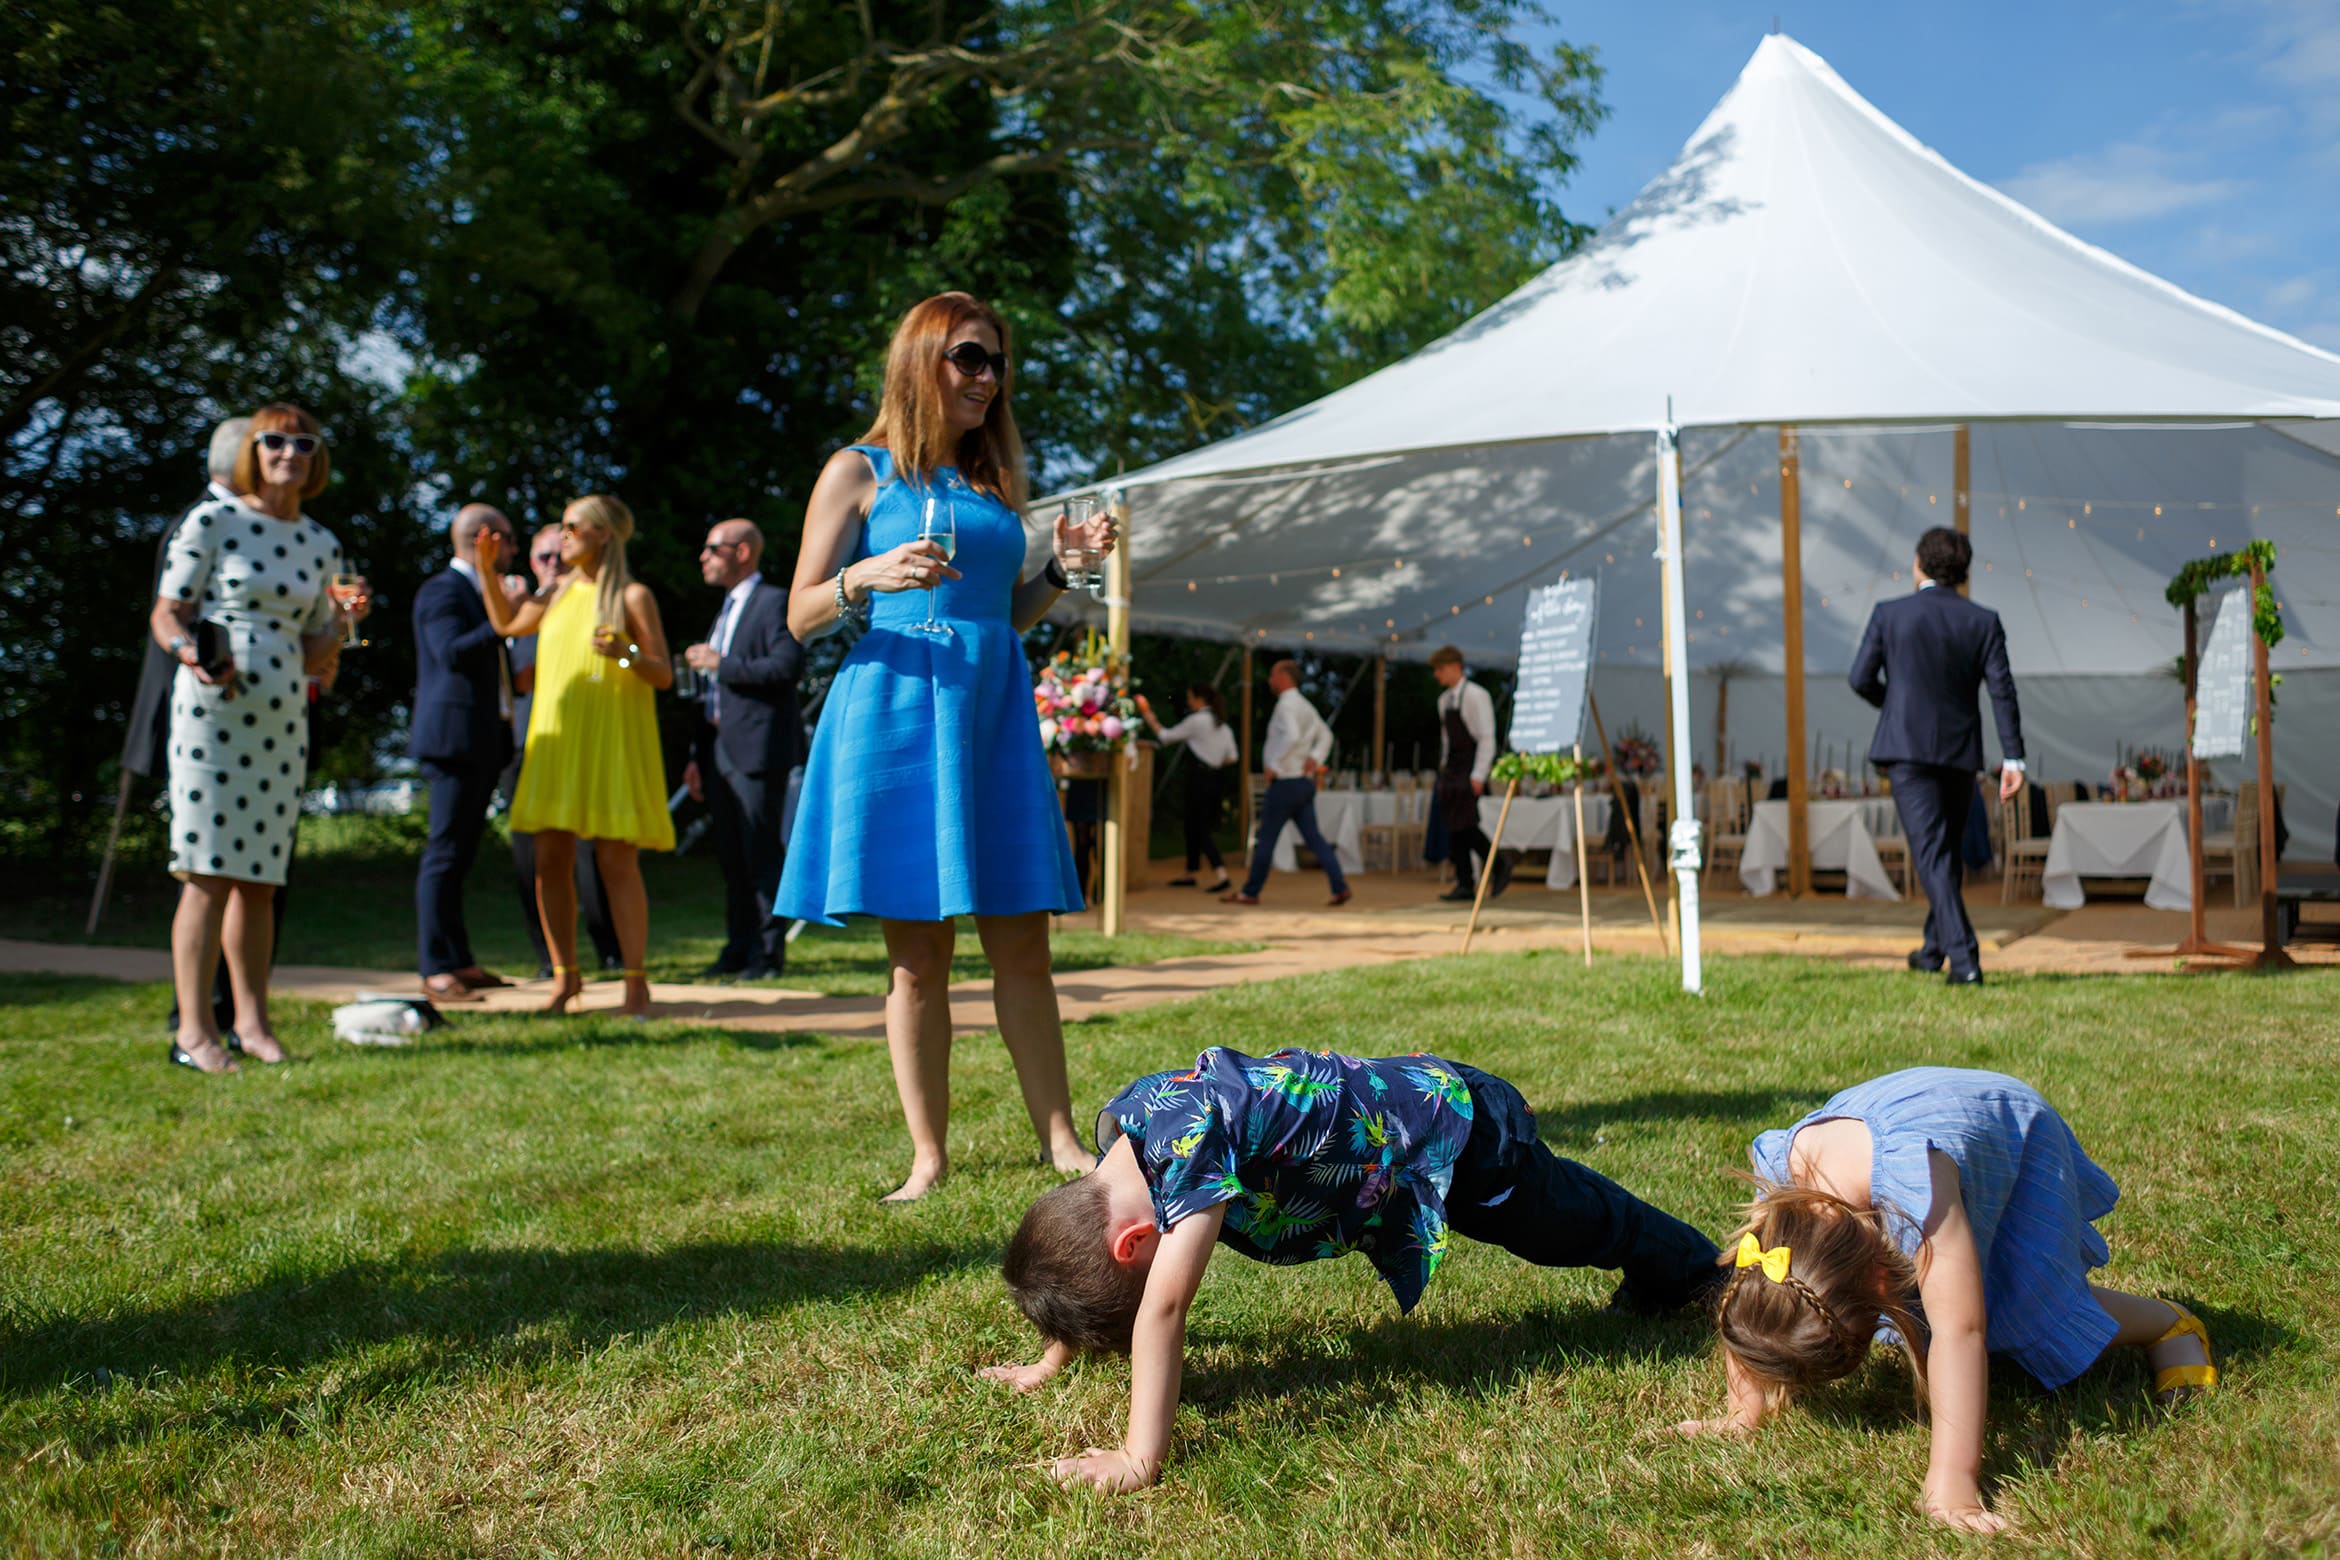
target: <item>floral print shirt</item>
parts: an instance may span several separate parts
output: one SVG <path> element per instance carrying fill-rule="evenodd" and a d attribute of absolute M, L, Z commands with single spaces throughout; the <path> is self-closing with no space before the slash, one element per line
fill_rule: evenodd
<path fill-rule="evenodd" d="M 1275 1264 L 1293 1264 L 1361 1252 L 1374 1264 L 1406 1312 L 1416 1304 L 1447 1249 L 1445 1196 L 1471 1130 L 1474 1104 L 1454 1065 L 1428 1053 L 1376 1060 L 1286 1048 L 1261 1059 L 1217 1046 L 1201 1053 L 1192 1070 L 1152 1074 L 1131 1084 L 1105 1106 L 1098 1119 L 1099 1154 L 1127 1135 L 1151 1190 L 1157 1225 L 1166 1231 L 1187 1215 L 1227 1203 L 1219 1240 L 1251 1258 Z"/>

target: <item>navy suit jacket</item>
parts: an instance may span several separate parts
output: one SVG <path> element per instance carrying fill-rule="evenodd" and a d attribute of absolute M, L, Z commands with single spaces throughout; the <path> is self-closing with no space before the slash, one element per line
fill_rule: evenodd
<path fill-rule="evenodd" d="M 409 739 L 409 754 L 414 760 L 450 767 L 503 768 L 512 753 L 512 728 L 499 709 L 504 648 L 473 581 L 450 568 L 428 577 L 416 591 L 412 611 L 417 677 Z"/>
<path fill-rule="evenodd" d="M 1853 662 L 1848 682 L 1857 694 L 1883 711 L 1868 755 L 1874 764 L 1909 762 L 1975 771 L 1983 767 L 1982 731 L 1977 695 L 1987 685 L 1993 704 L 2002 759 L 2024 759 L 2017 693 L 2008 661 L 2003 627 L 1996 613 L 1961 596 L 1952 588 L 1937 586 L 1876 605 Z"/>
<path fill-rule="evenodd" d="M 704 719 L 705 701 L 697 703 L 692 752 L 704 770 L 712 767 L 718 745 L 737 772 L 784 778 L 801 761 L 804 742 L 798 692 L 804 650 L 788 629 L 786 615 L 787 589 L 765 579 L 749 594 L 714 677 L 720 687 L 720 726 L 712 726 Z"/>

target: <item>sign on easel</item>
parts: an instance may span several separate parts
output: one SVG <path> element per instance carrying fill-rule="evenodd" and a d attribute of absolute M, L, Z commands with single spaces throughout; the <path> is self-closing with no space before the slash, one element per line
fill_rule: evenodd
<path fill-rule="evenodd" d="M 1580 734 L 1589 699 L 1589 680 L 1597 605 L 1597 583 L 1590 579 L 1563 582 L 1529 592 L 1522 632 L 1508 753 L 1498 764 L 1496 774 L 1507 781 L 1489 851 L 1498 851 L 1523 772 L 1547 771 L 1544 777 L 1574 784 L 1580 911 L 1586 963 L 1591 961 L 1588 874 L 1586 870 L 1581 774 Z M 1462 946 L 1468 953 L 1493 872 L 1482 872 Z"/>
<path fill-rule="evenodd" d="M 2246 584 L 2217 598 L 2207 644 L 2201 652 L 2195 696 L 2196 702 L 2191 753 L 2197 759 L 2238 758 L 2243 755 L 2254 693 L 2250 587 Z"/>
<path fill-rule="evenodd" d="M 1514 751 L 1531 754 L 1571 752 L 1581 740 L 1597 616 L 1597 581 L 1586 579 L 1562 582 L 1529 592 L 1522 633 L 1509 746 Z"/>

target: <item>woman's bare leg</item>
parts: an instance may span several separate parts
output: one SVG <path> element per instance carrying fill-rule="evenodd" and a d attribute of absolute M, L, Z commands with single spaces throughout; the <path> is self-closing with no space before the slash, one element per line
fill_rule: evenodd
<path fill-rule="evenodd" d="M 886 1012 L 887 1037 L 896 1085 L 911 1140 L 913 1162 L 906 1180 L 886 1201 L 911 1201 L 925 1195 L 946 1174 L 950 1060 L 952 1033 L 947 991 L 955 934 L 954 923 L 881 920 L 891 970 Z"/>
<path fill-rule="evenodd" d="M 227 879 L 193 875 L 183 881 L 182 894 L 172 924 L 172 958 L 174 987 L 179 1009 L 178 1046 L 192 1056 L 201 1070 L 208 1072 L 236 1071 L 236 1061 L 222 1048 L 212 1014 L 213 981 L 221 954 L 222 929 L 231 889 Z"/>
<path fill-rule="evenodd" d="M 553 990 L 542 1011 L 559 1015 L 583 989 L 582 975 L 577 968 L 575 863 L 576 835 L 564 831 L 540 830 L 535 835 L 539 918 L 555 970 Z"/>
<path fill-rule="evenodd" d="M 648 921 L 646 891 L 640 872 L 638 847 L 630 843 L 602 840 L 592 844 L 625 971 L 625 993 L 622 1011 L 631 1016 L 646 1017 L 651 1003 L 645 967 Z"/>
<path fill-rule="evenodd" d="M 268 1001 L 268 984 L 273 956 L 274 919 L 273 910 L 274 885 L 239 880 L 233 884 L 223 923 L 223 948 L 234 1002 L 236 1034 L 246 1053 L 264 1063 L 282 1062 L 286 1055 L 273 1032 Z"/>
<path fill-rule="evenodd" d="M 1067 1067 L 1059 1007 L 1051 973 L 1050 924 L 1046 911 L 1015 916 L 977 917 L 977 926 L 994 978 L 994 1003 L 1003 1041 L 1013 1061 L 1030 1119 L 1045 1156 L 1063 1173 L 1080 1173 L 1094 1166 L 1094 1156 L 1084 1148 L 1072 1122 Z"/>

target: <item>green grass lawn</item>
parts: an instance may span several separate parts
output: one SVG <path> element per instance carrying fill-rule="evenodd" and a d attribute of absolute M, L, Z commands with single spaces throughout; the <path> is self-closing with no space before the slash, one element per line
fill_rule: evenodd
<path fill-rule="evenodd" d="M 1517 1080 L 1554 1145 L 1715 1232 L 1728 1226 L 1747 1140 L 1859 1077 L 1914 1062 L 1998 1067 L 2037 1082 L 2123 1187 L 2106 1282 L 2193 1303 L 2218 1339 L 2228 1390 L 2172 1416 L 2152 1408 L 2141 1363 L 2125 1358 L 2052 1395 L 1997 1373 L 1985 1483 L 2013 1531 L 1988 1542 L 1936 1532 L 1912 1511 L 1927 1444 L 1899 1364 L 1884 1358 L 1746 1445 L 1650 1442 L 1645 1429 L 1719 1404 L 1720 1370 L 1700 1326 L 1605 1315 L 1610 1274 L 1535 1269 L 1463 1240 L 1409 1319 L 1359 1260 L 1274 1271 L 1225 1254 L 1199 1297 L 1172 1465 L 1161 1488 L 1121 1499 L 1055 1489 L 1035 1463 L 1119 1436 L 1127 1365 L 1093 1360 L 1025 1399 L 969 1375 L 1034 1347 L 996 1281 L 998 1251 L 1025 1203 L 1047 1185 L 998 1044 L 958 1047 L 954 1179 L 910 1210 L 876 1205 L 907 1159 L 881 1046 L 673 1025 L 464 1019 L 408 1051 L 339 1048 L 312 1007 L 289 1012 L 299 1065 L 210 1081 L 164 1067 L 155 989 L 31 977 L 0 982 L 0 1550 L 53 1554 L 1227 1556 L 2251 1555 L 2330 1554 L 2340 1543 L 2340 1071 L 2331 976 L 2002 980 L 1978 992 L 1810 961 L 1715 961 L 1704 1001 L 1680 998 L 1664 964 L 1514 953 L 1246 986 L 1070 1031 L 1078 1104 L 1213 1043 L 1443 1051 Z"/>
<path fill-rule="evenodd" d="M 354 817 L 305 819 L 290 889 L 279 962 L 412 971 L 415 966 L 414 864 L 427 831 L 425 819 Z M 648 969 L 656 981 L 689 981 L 716 958 L 724 942 L 721 872 L 704 845 L 686 857 L 648 851 L 641 858 L 652 913 Z M 537 960 L 525 934 L 507 839 L 491 831 L 466 887 L 466 916 L 476 952 L 487 967 L 519 978 L 534 974 Z M 791 948 L 784 986 L 842 996 L 883 994 L 889 981 L 882 937 L 875 923 L 862 919 L 838 929 L 807 926 Z M 96 867 L 77 872 L 9 870 L 0 902 L 0 936 L 81 942 Z M 179 889 L 157 860 L 123 865 L 94 942 L 165 949 Z M 1250 950 L 1258 945 L 1129 932 L 1111 941 L 1093 932 L 1059 929 L 1051 943 L 1057 969 L 1069 971 Z M 988 974 L 972 924 L 962 923 L 954 979 Z M 593 950 L 580 931 L 581 950 L 590 961 Z"/>

